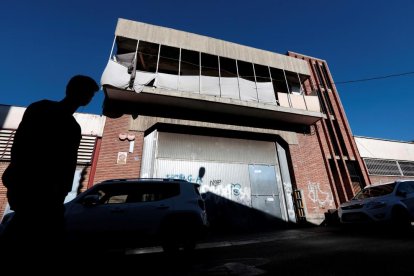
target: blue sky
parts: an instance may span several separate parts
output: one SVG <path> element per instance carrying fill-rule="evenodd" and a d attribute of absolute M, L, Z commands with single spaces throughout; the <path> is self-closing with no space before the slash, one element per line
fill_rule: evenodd
<path fill-rule="evenodd" d="M 21 106 L 26 106 L 35 100 L 46 99 L 59 100 L 63 97 L 67 79 L 76 74 L 87 74 L 99 81 L 109 56 L 118 18 L 124 18 L 195 33 L 284 54 L 289 50 L 326 60 L 336 82 L 367 78 L 414 71 L 414 0 L 375 1 L 346 0 L 248 1 L 243 0 L 233 1 L 214 0 L 204 1 L 126 1 L 122 0 L 114 1 L 41 1 L 2 1 L 0 12 L 0 49 L 1 55 L 0 78 L 1 82 L 0 103 Z M 414 140 L 413 106 L 414 102 L 414 74 L 371 81 L 336 85 L 354 135 L 406 141 Z M 77 111 L 100 114 L 104 93 L 100 93 L 90 105 Z"/>

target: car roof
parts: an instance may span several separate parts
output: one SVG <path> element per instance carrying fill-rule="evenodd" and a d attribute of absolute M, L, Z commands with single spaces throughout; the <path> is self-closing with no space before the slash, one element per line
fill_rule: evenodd
<path fill-rule="evenodd" d="M 201 184 L 197 183 L 189 182 L 185 180 L 180 179 L 162 178 L 127 178 L 123 179 L 111 179 L 103 181 L 95 185 L 104 185 L 116 183 L 132 183 L 136 184 L 155 183 L 153 182 L 160 183 L 185 183 L 192 184 L 198 186 Z"/>

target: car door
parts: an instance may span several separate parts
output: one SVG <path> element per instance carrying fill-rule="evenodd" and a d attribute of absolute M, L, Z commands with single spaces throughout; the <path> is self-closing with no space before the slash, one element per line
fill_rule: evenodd
<path fill-rule="evenodd" d="M 122 185 L 107 185 L 94 189 L 89 193 L 85 194 L 81 200 L 77 200 L 71 204 L 66 213 L 66 222 L 68 231 L 77 233 L 106 234 L 115 234 L 123 231 L 127 224 L 128 205 L 126 201 L 129 191 Z M 97 196 L 97 200 L 93 204 L 89 203 L 85 200 L 88 196 Z"/>
<path fill-rule="evenodd" d="M 136 185 L 133 193 L 131 193 L 127 201 L 128 206 L 128 225 L 136 234 L 145 236 L 157 234 L 161 226 L 162 221 L 170 214 L 174 212 L 175 206 L 175 201 L 176 197 L 179 193 L 179 186 L 173 183 L 162 183 L 157 182 L 153 183 L 147 183 Z"/>

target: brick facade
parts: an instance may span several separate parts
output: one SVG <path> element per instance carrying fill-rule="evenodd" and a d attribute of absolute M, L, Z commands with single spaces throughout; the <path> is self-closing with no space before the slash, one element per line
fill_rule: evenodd
<path fill-rule="evenodd" d="M 0 177 L 0 219 L 1 219 L 5 210 L 7 203 L 6 191 L 7 191 L 3 184 L 3 183 Z M 0 162 L 0 175 L 4 175 L 3 174 L 9 163 L 10 162 Z"/>
<path fill-rule="evenodd" d="M 96 172 L 94 178 L 94 183 L 100 182 L 104 180 L 116 178 L 135 178 L 139 177 L 140 173 L 142 155 L 143 141 L 144 133 L 136 132 L 129 132 L 131 116 L 125 115 L 116 119 L 107 118 L 103 134 L 102 141 L 98 158 Z M 134 148 L 133 153 L 129 153 L 130 142 L 127 140 L 121 141 L 119 137 L 120 133 L 124 134 L 129 133 L 135 135 Z M 117 164 L 118 152 L 127 152 L 126 164 Z"/>
<path fill-rule="evenodd" d="M 326 169 L 331 185 L 332 191 L 336 205 L 353 197 L 357 191 L 370 183 L 366 169 L 357 149 L 346 115 L 327 64 L 325 61 L 295 53 L 289 51 L 288 55 L 297 58 L 307 61 L 311 72 L 311 78 L 304 85 L 305 94 L 318 94 L 320 101 L 322 110 L 326 115 L 326 119 L 322 119 L 318 124 L 318 127 L 320 150 L 324 156 Z M 358 175 L 350 175 L 349 168 L 350 165 L 354 166 Z"/>
<path fill-rule="evenodd" d="M 336 208 L 331 186 L 324 159 L 316 133 L 310 134 L 298 134 L 298 145 L 290 145 L 289 148 L 291 156 L 294 176 L 296 181 L 296 188 L 301 191 L 304 202 L 306 217 L 309 222 L 320 223 L 324 218 L 324 213 L 328 211 L 328 209 L 334 209 Z"/>

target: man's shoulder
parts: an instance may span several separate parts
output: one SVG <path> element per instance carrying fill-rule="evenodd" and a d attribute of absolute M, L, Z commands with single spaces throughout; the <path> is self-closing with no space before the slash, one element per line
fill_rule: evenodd
<path fill-rule="evenodd" d="M 42 100 L 34 102 L 28 106 L 28 109 L 41 109 L 53 107 L 57 106 L 57 104 L 58 102 L 44 99 L 46 100 Z"/>

